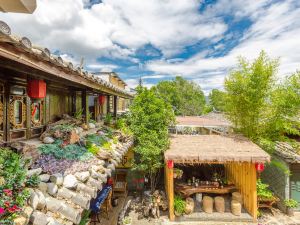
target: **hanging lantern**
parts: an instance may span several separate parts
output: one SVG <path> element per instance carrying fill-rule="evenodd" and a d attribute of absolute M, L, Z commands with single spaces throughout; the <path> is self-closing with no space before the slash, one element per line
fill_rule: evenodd
<path fill-rule="evenodd" d="M 28 95 L 30 98 L 37 99 L 45 98 L 46 96 L 46 83 L 42 80 L 29 80 L 28 83 L 28 87 L 27 89 Z"/>
<path fill-rule="evenodd" d="M 255 167 L 257 171 L 257 172 L 261 173 L 264 169 L 264 164 L 262 163 L 257 163 L 256 162 Z"/>
<path fill-rule="evenodd" d="M 99 98 L 99 104 L 102 105 L 105 103 L 105 95 L 99 95 L 98 100 Z"/>
<path fill-rule="evenodd" d="M 167 160 L 167 167 L 170 169 L 174 167 L 174 163 L 173 160 Z"/>

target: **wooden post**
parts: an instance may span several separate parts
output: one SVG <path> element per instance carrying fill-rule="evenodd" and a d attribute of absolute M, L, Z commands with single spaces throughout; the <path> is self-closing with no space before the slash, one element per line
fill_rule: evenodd
<path fill-rule="evenodd" d="M 251 197 L 250 198 L 251 205 L 250 210 L 251 210 L 250 213 L 253 217 L 256 222 L 257 218 L 257 191 L 256 187 L 257 177 L 256 171 L 255 164 L 250 164 L 250 192 L 249 192 Z"/>
<path fill-rule="evenodd" d="M 175 220 L 174 207 L 174 183 L 173 168 L 168 168 L 167 163 L 165 167 L 166 171 L 166 176 L 167 186 L 166 184 L 167 190 L 168 201 L 169 209 L 169 218 L 172 222 L 173 221 Z"/>
<path fill-rule="evenodd" d="M 113 100 L 114 104 L 113 109 L 114 107 L 113 111 L 114 109 L 113 114 L 114 118 L 117 118 L 118 102 L 118 96 L 115 95 Z"/>
<path fill-rule="evenodd" d="M 110 112 L 110 95 L 107 95 L 107 114 L 111 113 Z"/>
<path fill-rule="evenodd" d="M 82 101 L 83 115 L 85 115 L 85 122 L 87 125 L 89 121 L 88 120 L 88 115 L 89 111 L 88 106 L 88 99 L 87 92 L 88 91 L 84 90 L 82 92 Z"/>
<path fill-rule="evenodd" d="M 76 100 L 77 96 L 76 95 L 76 91 L 74 91 L 76 90 L 72 91 L 72 104 L 71 102 L 72 106 L 72 113 L 74 116 L 77 110 L 76 107 Z"/>

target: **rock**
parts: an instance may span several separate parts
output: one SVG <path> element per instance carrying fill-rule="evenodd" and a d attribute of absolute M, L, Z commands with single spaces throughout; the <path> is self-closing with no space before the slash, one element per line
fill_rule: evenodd
<path fill-rule="evenodd" d="M 49 217 L 43 213 L 38 211 L 34 211 L 31 216 L 30 218 L 30 222 L 31 221 L 33 225 L 47 225 L 49 222 Z"/>
<path fill-rule="evenodd" d="M 84 183 L 85 182 L 86 182 L 90 175 L 91 174 L 87 171 L 83 172 L 78 172 L 74 174 L 76 178 L 80 181 Z"/>
<path fill-rule="evenodd" d="M 63 184 L 64 187 L 71 189 L 76 188 L 76 187 L 78 183 L 78 182 L 75 176 L 70 174 L 66 176 L 65 176 Z"/>
<path fill-rule="evenodd" d="M 54 138 L 61 139 L 63 137 L 63 133 L 59 130 L 55 130 L 53 134 Z"/>
<path fill-rule="evenodd" d="M 55 142 L 55 140 L 51 137 L 46 137 L 43 139 L 43 143 L 46 144 L 51 144 Z"/>
<path fill-rule="evenodd" d="M 64 179 L 62 175 L 63 174 L 57 173 L 50 176 L 50 181 L 54 183 L 59 186 L 63 184 L 63 181 Z"/>
<path fill-rule="evenodd" d="M 195 207 L 194 200 L 191 198 L 187 198 L 186 200 L 185 213 L 187 214 L 191 214 L 194 210 L 194 205 Z"/>
<path fill-rule="evenodd" d="M 74 144 L 80 141 L 80 136 L 77 134 L 76 133 L 74 130 L 72 130 L 69 138 L 69 142 L 70 144 Z"/>
<path fill-rule="evenodd" d="M 52 183 L 47 183 L 48 189 L 47 187 L 47 191 L 51 196 L 52 194 L 52 196 L 56 194 L 58 190 L 58 186 L 56 184 Z"/>
<path fill-rule="evenodd" d="M 100 176 L 101 175 L 94 170 L 91 170 L 91 177 L 95 179 L 98 179 Z"/>
<path fill-rule="evenodd" d="M 95 129 L 96 127 L 97 126 L 93 123 L 89 123 L 89 125 L 88 125 L 90 129 Z"/>
<path fill-rule="evenodd" d="M 39 202 L 39 198 L 37 194 L 33 191 L 32 190 L 29 200 L 29 205 L 35 210 L 37 207 Z"/>
<path fill-rule="evenodd" d="M 27 176 L 30 177 L 34 175 L 40 175 L 42 172 L 42 168 L 38 168 L 36 169 L 32 169 L 27 171 Z"/>
<path fill-rule="evenodd" d="M 14 219 L 14 225 L 27 225 L 29 222 L 30 217 L 33 211 L 32 207 L 26 206 L 18 217 Z"/>
<path fill-rule="evenodd" d="M 46 183 L 42 182 L 41 181 L 38 185 L 38 189 L 44 193 L 47 193 L 48 187 L 48 185 Z"/>
<path fill-rule="evenodd" d="M 78 127 L 77 130 L 78 130 L 78 134 L 79 134 L 83 132 L 83 128 L 82 127 Z"/>
<path fill-rule="evenodd" d="M 86 124 L 82 124 L 82 129 L 84 130 L 88 130 L 88 125 Z"/>
<path fill-rule="evenodd" d="M 39 175 L 39 178 L 41 182 L 48 182 L 50 178 L 50 175 L 48 174 L 43 174 Z"/>
<path fill-rule="evenodd" d="M 46 204 L 45 197 L 43 193 L 39 190 L 37 190 L 35 191 L 37 195 L 39 200 L 38 202 L 37 209 L 41 209 L 40 210 L 44 209 L 44 208 Z"/>
<path fill-rule="evenodd" d="M 110 153 L 109 153 L 105 151 L 99 151 L 97 154 L 97 158 L 104 160 L 108 159 L 112 158 L 111 157 Z"/>
<path fill-rule="evenodd" d="M 113 164 L 109 164 L 107 167 L 107 169 L 111 169 L 109 170 L 113 171 L 115 170 L 115 165 Z"/>

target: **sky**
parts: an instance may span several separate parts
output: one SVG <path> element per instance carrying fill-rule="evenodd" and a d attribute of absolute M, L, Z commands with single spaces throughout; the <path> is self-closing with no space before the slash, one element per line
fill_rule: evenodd
<path fill-rule="evenodd" d="M 34 44 L 49 48 L 53 54 L 62 56 L 64 60 L 72 61 L 75 65 L 79 65 L 80 59 L 84 57 L 84 68 L 92 72 L 103 71 L 113 71 L 118 73 L 130 87 L 136 87 L 141 76 L 145 86 L 150 87 L 160 81 L 173 79 L 177 74 L 198 83 L 206 94 L 213 88 L 223 89 L 224 79 L 237 64 L 237 59 L 240 55 L 250 60 L 258 56 L 260 50 L 265 50 L 270 57 L 281 59 L 278 74 L 279 79 L 300 70 L 300 0 L 146 0 L 37 0 L 37 10 L 32 14 L 1 13 L 0 18 L 10 26 L 13 34 L 28 37 Z"/>

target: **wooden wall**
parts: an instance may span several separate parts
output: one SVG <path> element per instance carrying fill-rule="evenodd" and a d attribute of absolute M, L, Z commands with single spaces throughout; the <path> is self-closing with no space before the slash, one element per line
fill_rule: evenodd
<path fill-rule="evenodd" d="M 235 184 L 241 194 L 242 194 L 243 198 L 243 204 L 245 208 L 252 217 L 256 220 L 257 218 L 257 194 L 256 185 L 257 177 L 256 173 L 255 164 L 249 163 L 241 163 L 235 162 L 233 163 L 225 164 L 225 168 L 227 179 Z"/>

